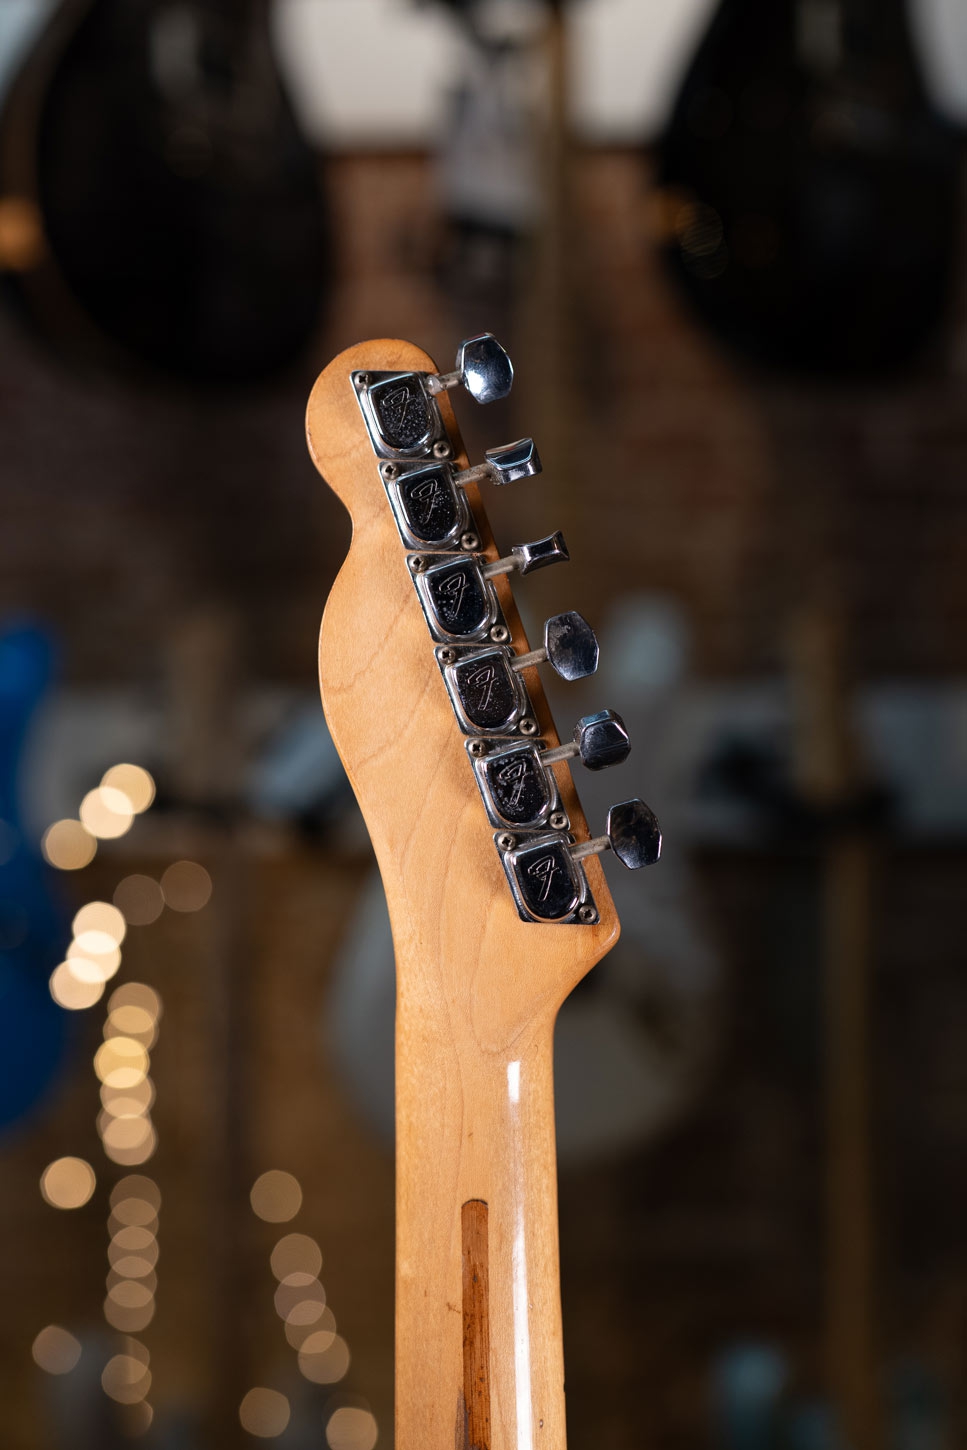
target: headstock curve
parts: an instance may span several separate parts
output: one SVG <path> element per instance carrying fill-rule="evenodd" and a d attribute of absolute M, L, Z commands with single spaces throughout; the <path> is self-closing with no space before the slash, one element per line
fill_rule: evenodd
<path fill-rule="evenodd" d="M 360 398 L 359 376 L 397 379 L 391 403 L 393 424 L 408 447 L 422 425 L 411 386 L 397 380 L 413 374 L 439 377 L 432 359 L 409 343 L 383 339 L 346 350 L 321 374 L 309 399 L 307 429 L 312 460 L 352 515 L 353 540 L 326 607 L 320 642 L 320 675 L 327 720 L 370 829 L 387 893 L 397 952 L 400 990 L 427 994 L 430 1008 L 439 992 L 472 1013 L 475 1029 L 494 1042 L 553 1016 L 564 997 L 617 940 L 618 924 L 600 865 L 594 855 L 580 863 L 589 890 L 567 918 L 573 925 L 521 919 L 477 784 L 464 745 L 477 726 L 457 723 L 444 653 L 461 654 L 460 633 L 432 639 L 429 629 L 440 604 L 414 586 L 408 515 L 397 507 L 391 491 L 402 474 L 372 431 L 381 427 L 375 406 Z M 441 436 L 424 426 L 423 455 L 408 456 L 402 476 L 445 462 L 466 498 L 472 529 L 462 529 L 496 605 L 498 624 L 479 624 L 467 644 L 516 659 L 537 735 L 547 752 L 562 751 L 535 665 L 545 651 L 529 649 L 506 573 L 494 569 L 500 559 L 446 391 L 425 389 L 439 411 Z M 590 835 L 565 758 L 560 753 L 548 767 L 555 809 L 544 811 L 540 821 L 567 822 L 567 841 L 589 844 Z M 452 585 L 439 561 L 447 550 L 459 561 L 459 547 L 432 541 L 425 547 L 446 589 L 456 596 L 462 576 L 455 561 Z M 420 958 L 444 963 L 437 979 L 419 966 Z M 506 992 L 508 970 L 514 970 L 515 992 Z M 462 961 L 473 968 L 461 975 L 451 963 Z"/>

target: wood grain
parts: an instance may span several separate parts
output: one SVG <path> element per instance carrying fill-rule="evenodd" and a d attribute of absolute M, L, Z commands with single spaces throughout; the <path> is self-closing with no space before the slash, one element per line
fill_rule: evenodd
<path fill-rule="evenodd" d="M 479 1200 L 472 1200 L 462 1205 L 463 1301 L 463 1331 L 465 1427 L 460 1427 L 470 1450 L 489 1450 L 491 1438 L 488 1230 L 488 1206 Z"/>
<path fill-rule="evenodd" d="M 488 1205 L 491 1450 L 565 1446 L 552 1077 L 552 1026 L 562 1000 L 618 938 L 618 924 L 599 861 L 585 863 L 601 921 L 590 927 L 524 924 L 516 912 L 466 756 L 350 380 L 352 369 L 437 371 L 432 359 L 409 343 L 384 340 L 359 345 L 340 355 L 320 376 L 309 400 L 307 430 L 313 461 L 353 517 L 353 543 L 325 607 L 320 646 L 320 676 L 326 718 L 367 822 L 386 889 L 397 962 L 397 1165 L 396 1444 L 399 1450 L 451 1450 L 463 1416 L 462 1205 L 477 1198 Z M 589 834 L 566 763 L 554 770 L 577 839 Z M 517 652 L 529 649 L 506 578 L 494 581 Z M 558 741 L 536 669 L 525 678 L 544 739 Z M 485 553 L 498 557 L 476 487 L 468 495 Z M 459 466 L 467 463 L 448 396 L 439 401 Z"/>

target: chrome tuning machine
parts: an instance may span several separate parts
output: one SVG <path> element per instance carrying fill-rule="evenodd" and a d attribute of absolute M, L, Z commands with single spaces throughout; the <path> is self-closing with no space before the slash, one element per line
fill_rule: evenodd
<path fill-rule="evenodd" d="M 457 354 L 455 370 L 448 373 L 427 375 L 427 387 L 432 396 L 461 384 L 478 403 L 485 404 L 503 399 L 510 393 L 514 375 L 513 365 L 506 351 L 492 334 L 486 332 L 461 341 Z"/>
<path fill-rule="evenodd" d="M 598 920 L 581 863 L 587 856 L 611 849 L 628 868 L 637 869 L 654 863 L 660 858 L 661 832 L 654 814 L 639 798 L 612 807 L 608 814 L 606 835 L 575 845 L 559 834 L 524 837 L 521 842 L 510 832 L 497 833 L 495 839 L 520 915 L 526 920 L 545 922 L 574 920 L 590 925 Z"/>
<path fill-rule="evenodd" d="M 599 648 L 594 631 L 584 618 L 577 611 L 567 611 L 547 619 L 544 629 L 545 646 L 511 658 L 510 665 L 515 672 L 546 662 L 565 680 L 572 681 L 594 674 L 598 666 Z"/>
<path fill-rule="evenodd" d="M 629 735 L 622 719 L 616 712 L 608 709 L 580 718 L 574 729 L 572 742 L 558 746 L 544 752 L 542 758 L 544 765 L 579 756 L 586 769 L 594 771 L 604 769 L 624 762 L 630 753 L 631 747 Z"/>
<path fill-rule="evenodd" d="M 659 861 L 662 839 L 659 823 L 653 812 L 640 798 L 634 798 L 611 807 L 608 813 L 605 834 L 569 848 L 572 861 L 579 861 L 592 854 L 599 854 L 610 849 L 628 869 L 640 869 Z"/>
<path fill-rule="evenodd" d="M 483 576 L 489 578 L 514 572 L 524 575 L 555 563 L 569 561 L 570 556 L 561 531 L 557 531 L 543 539 L 512 547 L 510 554 L 492 562 L 481 565 Z"/>
<path fill-rule="evenodd" d="M 537 449 L 532 438 L 524 438 L 485 450 L 485 462 L 451 474 L 453 482 L 462 488 L 471 483 L 488 481 L 499 487 L 542 472 L 542 463 Z"/>
<path fill-rule="evenodd" d="M 472 760 L 488 816 L 493 824 L 533 830 L 566 830 L 569 824 L 567 814 L 560 809 L 556 783 L 547 766 L 577 755 L 589 770 L 598 770 L 623 762 L 630 750 L 626 728 L 615 712 L 607 710 L 580 720 L 575 728 L 573 744 L 546 749 L 542 741 L 475 736 L 467 741 L 467 751 Z"/>

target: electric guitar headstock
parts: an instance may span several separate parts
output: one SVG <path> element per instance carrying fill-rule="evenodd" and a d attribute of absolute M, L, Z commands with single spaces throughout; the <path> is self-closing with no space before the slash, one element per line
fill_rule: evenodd
<path fill-rule="evenodd" d="M 481 464 L 469 465 L 451 407 L 449 391 L 462 384 L 479 404 L 505 396 L 514 377 L 509 357 L 486 333 L 461 344 L 455 371 L 442 375 L 428 356 L 407 342 L 380 339 L 348 349 L 327 367 L 312 390 L 307 417 L 309 447 L 317 467 L 352 515 L 353 545 L 331 592 L 321 630 L 320 673 L 326 717 L 369 827 L 386 889 L 396 945 L 419 941 L 437 960 L 459 963 L 471 956 L 486 980 L 463 979 L 475 995 L 475 1014 L 490 1015 L 479 994 L 509 972 L 516 991 L 515 1031 L 528 1007 L 559 1002 L 616 940 L 619 927 L 597 854 L 609 848 L 629 867 L 656 861 L 661 839 L 653 813 L 638 799 L 613 807 L 604 834 L 592 839 L 569 771 L 573 759 L 594 770 L 623 761 L 631 748 L 620 717 L 609 709 L 577 721 L 571 743 L 561 744 L 542 689 L 540 670 L 548 667 L 570 681 L 594 672 L 599 652 L 593 632 L 578 612 L 566 612 L 546 621 L 542 646 L 529 647 L 509 579 L 569 558 L 561 533 L 498 553 L 483 504 L 480 485 L 505 485 L 540 473 L 540 458 L 530 438 L 488 450 Z"/>

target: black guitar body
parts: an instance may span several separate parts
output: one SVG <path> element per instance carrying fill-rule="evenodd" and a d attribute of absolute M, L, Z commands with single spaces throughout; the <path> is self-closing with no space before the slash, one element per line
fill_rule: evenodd
<path fill-rule="evenodd" d="M 42 37 L 12 90 L 2 126 L 3 192 L 29 196 L 38 209 L 47 255 L 15 280 L 28 315 L 63 346 L 88 354 L 107 341 L 122 364 L 134 358 L 178 377 L 219 383 L 243 381 L 269 374 L 295 356 L 317 324 L 329 266 L 328 227 L 317 158 L 302 137 L 283 89 L 271 49 L 266 0 L 68 0 Z"/>
<path fill-rule="evenodd" d="M 666 189 L 670 227 L 667 255 L 674 276 L 702 320 L 727 343 L 767 363 L 817 373 L 875 373 L 899 368 L 934 334 L 946 303 L 956 228 L 959 139 L 931 109 L 921 82 L 901 0 L 723 0 L 688 70 L 659 150 L 659 182 Z"/>

